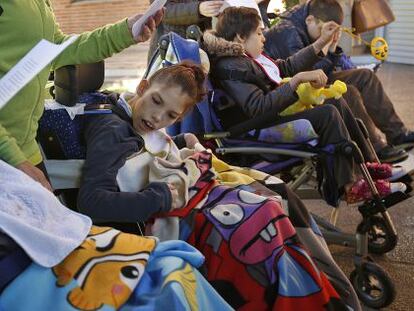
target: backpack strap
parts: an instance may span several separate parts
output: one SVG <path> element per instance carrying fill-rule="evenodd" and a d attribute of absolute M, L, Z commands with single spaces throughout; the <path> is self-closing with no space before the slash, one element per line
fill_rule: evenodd
<path fill-rule="evenodd" d="M 261 89 L 264 93 L 268 93 L 270 91 L 269 90 L 264 81 L 249 71 L 240 70 L 236 69 L 230 69 L 218 68 L 214 73 L 213 78 L 219 80 L 225 80 L 240 81 L 250 83 L 255 85 Z"/>
<path fill-rule="evenodd" d="M 120 117 L 122 120 L 130 122 L 132 120 L 125 111 L 124 109 L 117 105 L 117 101 L 119 100 L 120 94 L 111 92 L 105 92 L 104 90 L 103 94 L 107 96 L 104 100 L 92 103 L 86 103 L 84 110 L 85 114 L 102 114 L 113 113 Z"/>

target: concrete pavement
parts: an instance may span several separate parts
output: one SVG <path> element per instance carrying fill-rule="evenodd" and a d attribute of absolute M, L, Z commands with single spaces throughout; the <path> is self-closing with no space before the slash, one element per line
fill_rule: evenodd
<path fill-rule="evenodd" d="M 392 207 L 389 211 L 398 232 L 399 238 L 397 247 L 393 251 L 381 256 L 373 256 L 374 260 L 384 268 L 395 282 L 397 293 L 397 297 L 394 303 L 385 310 L 414 310 L 414 197 Z M 378 74 L 400 117 L 409 128 L 414 129 L 414 66 L 395 64 L 385 64 L 380 70 Z M 355 232 L 355 228 L 361 219 L 357 209 L 343 204 L 340 208 L 340 216 L 338 222 L 338 226 L 346 232 Z M 353 270 L 353 250 L 348 248 L 337 246 L 330 246 L 332 254 L 347 275 Z M 310 210 L 329 219 L 331 210 L 322 200 L 305 200 L 306 204 Z M 407 166 L 414 168 L 414 151 L 411 151 L 411 156 Z"/>

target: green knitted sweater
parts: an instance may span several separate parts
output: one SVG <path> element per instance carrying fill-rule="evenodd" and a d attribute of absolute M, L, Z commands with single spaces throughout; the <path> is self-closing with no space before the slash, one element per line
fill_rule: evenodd
<path fill-rule="evenodd" d="M 92 63 L 107 58 L 135 43 L 128 28 L 126 19 L 112 25 L 108 25 L 90 32 L 84 33 L 49 65 L 43 70 L 4 106 L 0 113 L 0 159 L 15 166 L 27 160 L 36 165 L 42 161 L 41 154 L 35 139 L 39 120 L 44 110 L 44 90 L 50 71 L 69 64 Z M 55 43 L 61 43 L 68 38 L 59 28 L 48 0 L 19 0 L 17 1 L 1 1 L 3 12 L 0 16 L 0 78 L 6 74 L 26 53 L 43 38 Z"/>

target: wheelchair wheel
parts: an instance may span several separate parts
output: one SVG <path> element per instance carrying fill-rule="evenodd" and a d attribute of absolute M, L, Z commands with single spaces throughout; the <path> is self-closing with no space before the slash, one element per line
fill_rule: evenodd
<path fill-rule="evenodd" d="M 385 219 L 380 216 L 371 216 L 370 221 L 371 225 L 368 231 L 368 249 L 370 253 L 377 254 L 384 254 L 394 249 L 397 243 L 398 237 L 391 232 L 388 228 L 386 224 Z"/>
<path fill-rule="evenodd" d="M 360 300 L 367 306 L 376 309 L 387 307 L 389 305 L 394 301 L 396 294 L 394 284 L 386 272 L 378 265 L 372 262 L 367 262 L 363 264 L 361 273 L 357 270 L 351 271 L 350 280 Z"/>

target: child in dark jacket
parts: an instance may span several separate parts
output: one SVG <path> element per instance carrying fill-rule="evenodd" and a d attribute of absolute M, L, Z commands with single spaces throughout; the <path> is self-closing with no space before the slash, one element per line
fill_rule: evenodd
<path fill-rule="evenodd" d="M 344 96 L 355 116 L 363 120 L 368 130 L 370 138 L 381 161 L 386 162 L 396 162 L 406 159 L 408 154 L 400 148 L 391 146 L 414 141 L 414 132 L 408 130 L 396 112 L 377 75 L 368 69 L 352 69 L 336 71 L 337 66 L 342 68 L 343 52 L 338 43 L 340 32 L 338 32 L 332 41 L 325 46 L 326 55 L 315 64 L 313 68 L 323 70 L 328 77 L 328 81 L 332 82 L 338 79 L 348 84 L 348 91 Z M 280 22 L 265 33 L 266 41 L 264 49 L 269 56 L 275 59 L 280 58 L 285 59 L 311 44 L 321 36 L 320 30 L 324 22 L 334 21 L 341 25 L 343 21 L 343 12 L 340 4 L 335 0 L 312 0 L 285 13 Z M 380 130 L 386 135 L 387 141 L 382 138 L 379 132 Z"/>
<path fill-rule="evenodd" d="M 150 80 L 143 80 L 137 88 L 137 93 L 128 101 L 121 99 L 118 103 L 120 108 L 117 114 L 113 114 L 89 117 L 86 123 L 84 136 L 86 140 L 87 152 L 82 181 L 78 201 L 78 206 L 80 210 L 96 220 L 130 223 L 146 220 L 155 213 L 169 211 L 176 207 L 177 191 L 171 184 L 153 182 L 140 192 L 120 192 L 116 178 L 119 170 L 125 163 L 127 158 L 142 151 L 144 146 L 144 141 L 141 135 L 170 125 L 176 121 L 192 106 L 199 101 L 204 94 L 203 84 L 205 76 L 199 67 L 188 63 L 168 68 L 162 72 L 154 74 Z M 193 147 L 195 137 L 189 133 L 176 138 L 177 145 Z"/>
<path fill-rule="evenodd" d="M 205 257 L 205 277 L 234 309 L 265 310 L 275 309 L 294 310 L 299 306 L 307 306 L 317 310 L 326 307 L 333 309 L 344 308 L 346 303 L 355 310 L 361 310 L 357 298 L 349 282 L 332 258 L 322 237 L 312 229 L 313 221 L 302 201 L 277 178 L 265 175 L 260 181 L 256 172 L 254 180 L 247 184 L 235 185 L 237 178 L 231 178 L 231 187 L 220 182 L 220 171 L 214 171 L 214 160 L 208 151 L 188 151 L 193 155 L 185 159 L 191 164 L 187 166 L 179 162 L 174 174 L 181 175 L 191 170 L 203 172 L 195 185 L 188 188 L 188 196 L 192 196 L 187 204 L 182 204 L 181 185 L 159 182 L 152 183 L 139 191 L 125 191 L 118 175 L 132 159 L 137 159 L 136 154 L 144 148 L 149 154 L 148 137 L 178 120 L 204 95 L 204 74 L 199 66 L 183 63 L 158 71 L 140 84 L 135 95 L 129 100 L 118 102 L 119 113 L 90 116 L 86 123 L 85 136 L 87 147 L 87 154 L 79 196 L 79 209 L 97 221 L 132 223 L 155 219 L 150 232 L 160 238 L 184 240 L 200 250 Z M 186 134 L 177 138 L 177 143 L 192 148 L 198 142 L 195 136 Z M 347 297 L 342 300 L 325 275 L 334 276 L 338 283 L 338 292 L 347 292 Z M 241 180 L 246 180 L 247 176 L 225 167 L 223 175 L 242 176 Z M 313 261 L 314 256 L 320 261 L 325 263 L 320 271 Z M 276 199 L 278 193 L 288 203 L 282 208 L 282 200 Z M 138 169 L 129 180 L 134 183 Z M 297 283 L 304 285 L 298 295 Z M 152 163 L 162 161 L 159 157 L 154 157 Z M 170 230 L 172 225 L 178 225 L 178 230 Z"/>
<path fill-rule="evenodd" d="M 241 7 L 226 8 L 219 17 L 215 32 L 205 33 L 204 38 L 205 46 L 212 59 L 212 75 L 217 85 L 228 94 L 243 111 L 246 117 L 254 117 L 269 113 L 278 114 L 298 100 L 295 90 L 300 83 L 309 82 L 316 88 L 325 86 L 327 78 L 322 70 L 304 71 L 311 68 L 320 60 L 319 53 L 326 44 L 331 41 L 339 26 L 334 22 L 325 23 L 322 29 L 320 38 L 311 45 L 301 50 L 286 60 L 273 60 L 262 53 L 265 41 L 260 24 L 260 18 L 255 10 Z M 352 139 L 358 144 L 366 160 L 372 162 L 376 159 L 369 149 L 366 141 L 345 101 L 341 99 L 327 101 L 328 104 L 287 117 L 279 117 L 278 122 L 282 123 L 299 119 L 308 119 L 319 137 L 319 146 L 325 146 L 331 144 L 337 144 Z M 354 173 L 354 164 L 352 159 L 337 155 L 335 163 L 335 179 L 340 191 L 346 191 L 349 202 L 361 201 L 370 197 L 367 185 L 363 180 L 358 180 Z M 404 188 L 402 183 L 391 184 L 382 180 L 378 180 L 377 185 L 382 195 L 386 195 Z M 256 82 L 248 81 L 237 76 L 241 71 L 255 77 Z M 397 170 L 386 165 L 390 175 L 383 177 L 388 178 Z M 281 84 L 282 77 L 292 77 L 289 83 Z M 260 86 L 257 80 L 261 81 Z M 373 167 L 378 168 L 377 164 Z"/>

